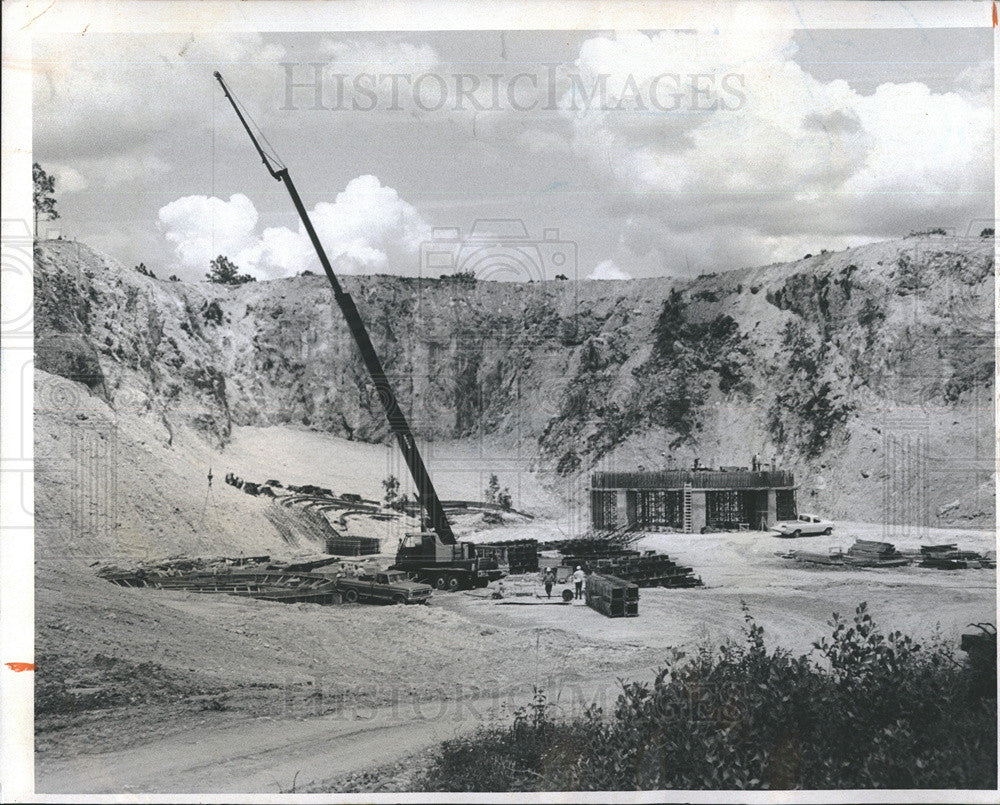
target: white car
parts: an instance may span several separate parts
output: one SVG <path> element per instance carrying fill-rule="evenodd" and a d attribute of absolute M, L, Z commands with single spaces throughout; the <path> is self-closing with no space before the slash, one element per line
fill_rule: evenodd
<path fill-rule="evenodd" d="M 774 528 L 781 536 L 798 537 L 806 535 L 831 535 L 834 528 L 834 523 L 811 514 L 801 513 L 796 520 L 780 521 L 775 524 Z"/>

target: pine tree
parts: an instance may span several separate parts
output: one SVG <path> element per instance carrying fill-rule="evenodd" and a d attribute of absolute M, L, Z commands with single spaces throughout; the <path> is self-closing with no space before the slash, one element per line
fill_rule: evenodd
<path fill-rule="evenodd" d="M 37 239 L 39 220 L 53 220 L 59 218 L 59 212 L 55 209 L 56 201 L 54 194 L 54 177 L 47 174 L 39 163 L 33 163 L 33 191 L 35 234 Z"/>
<path fill-rule="evenodd" d="M 239 273 L 239 268 L 228 258 L 223 255 L 220 255 L 210 262 L 210 271 L 206 274 L 206 278 L 211 282 L 219 284 L 238 285 L 254 281 L 253 277 L 249 275 Z"/>
<path fill-rule="evenodd" d="M 392 507 L 397 499 L 400 486 L 400 482 L 395 475 L 390 475 L 382 481 L 385 492 L 384 501 L 387 506 Z"/>
<path fill-rule="evenodd" d="M 497 503 L 500 490 L 499 482 L 496 474 L 491 474 L 489 482 L 485 492 L 485 500 L 489 503 Z"/>
<path fill-rule="evenodd" d="M 497 496 L 497 502 L 503 510 L 508 511 L 512 510 L 512 497 L 508 488 L 505 487 Z"/>

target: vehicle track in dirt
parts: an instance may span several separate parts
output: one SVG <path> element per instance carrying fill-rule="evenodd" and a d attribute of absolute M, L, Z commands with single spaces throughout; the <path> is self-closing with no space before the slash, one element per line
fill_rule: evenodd
<path fill-rule="evenodd" d="M 371 709 L 348 707 L 331 714 L 309 718 L 254 719 L 224 726 L 198 726 L 130 749 L 49 760 L 36 759 L 37 792 L 49 794 L 144 793 L 281 793 L 356 773 L 401 759 L 490 722 L 508 723 L 513 710 L 532 701 L 533 689 L 522 687 L 514 691 L 500 691 L 494 696 L 413 701 Z M 559 713 L 581 712 L 584 703 L 613 703 L 618 690 L 617 675 L 579 681 L 553 679 L 547 693 Z M 632 678 L 652 677 L 652 669 L 635 668 Z"/>

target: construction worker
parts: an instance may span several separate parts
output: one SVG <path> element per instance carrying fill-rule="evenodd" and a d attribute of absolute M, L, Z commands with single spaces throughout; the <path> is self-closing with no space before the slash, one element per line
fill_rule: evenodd
<path fill-rule="evenodd" d="M 583 587 L 585 580 L 585 574 L 581 566 L 577 566 L 575 571 L 573 574 L 573 578 L 575 586 L 575 599 L 583 599 Z"/>
<path fill-rule="evenodd" d="M 543 576 L 543 581 L 547 599 L 551 598 L 551 594 L 556 578 L 555 570 L 549 566 L 546 570 Z"/>

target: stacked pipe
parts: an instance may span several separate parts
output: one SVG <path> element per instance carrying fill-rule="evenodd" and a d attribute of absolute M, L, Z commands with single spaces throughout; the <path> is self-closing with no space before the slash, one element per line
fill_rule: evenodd
<path fill-rule="evenodd" d="M 587 578 L 586 589 L 586 602 L 589 607 L 609 617 L 634 617 L 638 615 L 639 589 L 637 585 L 628 581 L 614 576 L 593 573 Z"/>

